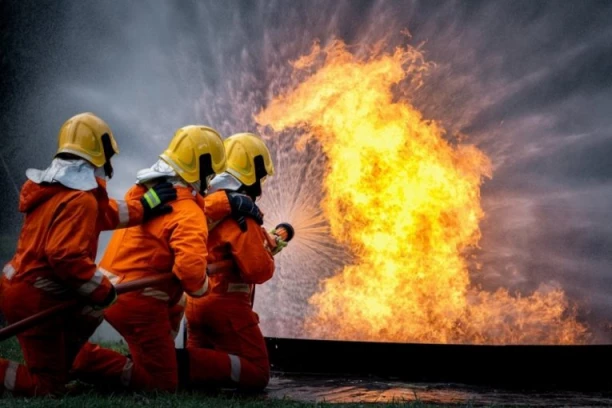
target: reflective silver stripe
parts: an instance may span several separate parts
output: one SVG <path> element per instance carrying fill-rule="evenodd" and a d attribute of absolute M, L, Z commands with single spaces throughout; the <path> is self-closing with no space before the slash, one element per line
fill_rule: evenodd
<path fill-rule="evenodd" d="M 117 282 L 119 278 L 120 277 L 116 275 L 101 267 L 97 268 L 108 278 L 111 283 L 111 284 L 115 285 Z"/>
<path fill-rule="evenodd" d="M 163 301 L 167 301 L 171 298 L 169 296 L 166 292 L 150 287 L 144 288 L 142 294 L 145 296 L 149 296 Z"/>
<path fill-rule="evenodd" d="M 205 275 L 205 283 L 203 289 L 205 294 L 208 290 L 209 286 L 209 279 L 207 275 Z"/>
<path fill-rule="evenodd" d="M 58 283 L 46 278 L 38 277 L 35 282 L 33 286 L 44 291 L 49 292 L 55 294 L 61 294 L 67 292 L 68 288 Z"/>
<path fill-rule="evenodd" d="M 4 381 L 4 387 L 6 390 L 13 391 L 15 387 L 16 381 L 17 371 L 19 366 L 17 362 L 9 361 L 8 365 L 5 372 Z"/>
<path fill-rule="evenodd" d="M 205 275 L 205 282 L 200 290 L 190 293 L 191 295 L 195 297 L 199 297 L 203 295 L 207 292 L 209 286 L 209 282 L 208 277 L 209 276 Z"/>
<path fill-rule="evenodd" d="M 187 298 L 185 294 L 183 293 L 180 300 L 177 303 L 178 305 L 184 308 L 186 305 Z"/>
<path fill-rule="evenodd" d="M 77 292 L 81 295 L 85 296 L 89 295 L 95 291 L 100 285 L 104 277 L 104 274 L 100 270 L 96 270 L 96 271 L 92 278 L 87 282 L 77 289 Z"/>
<path fill-rule="evenodd" d="M 13 266 L 9 263 L 5 265 L 3 269 L 3 273 L 6 278 L 6 279 L 11 280 L 15 273 L 16 272 Z"/>
<path fill-rule="evenodd" d="M 101 309 L 97 310 L 90 306 L 86 306 L 82 309 L 81 314 L 85 316 L 89 316 L 95 318 L 99 318 L 103 317 L 104 313 L 104 309 Z"/>
<path fill-rule="evenodd" d="M 133 367 L 133 363 L 131 359 L 127 358 L 120 377 L 121 384 L 127 387 L 130 384 Z"/>
<path fill-rule="evenodd" d="M 117 227 L 118 228 L 123 228 L 127 226 L 129 222 L 130 218 L 129 214 L 129 210 L 128 206 L 126 202 L 121 200 L 116 200 L 116 201 L 118 208 L 118 213 L 119 223 Z"/>
<path fill-rule="evenodd" d="M 35 282 L 33 286 L 37 288 L 45 290 L 45 289 L 51 285 L 53 285 L 53 282 L 47 279 L 41 278 L 43 277 L 38 277 Z"/>
<path fill-rule="evenodd" d="M 229 356 L 231 364 L 231 380 L 237 383 L 240 381 L 241 367 L 240 359 L 239 357 L 235 355 L 229 354 Z"/>
<path fill-rule="evenodd" d="M 227 292 L 239 292 L 250 293 L 251 289 L 249 284 L 243 283 L 229 283 Z"/>

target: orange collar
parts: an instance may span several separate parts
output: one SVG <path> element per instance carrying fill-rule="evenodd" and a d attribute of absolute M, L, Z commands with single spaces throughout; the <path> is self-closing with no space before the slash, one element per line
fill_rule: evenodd
<path fill-rule="evenodd" d="M 199 207 L 205 209 L 204 198 L 192 188 L 190 187 L 176 186 L 177 196 L 177 200 L 187 200 L 185 199 L 195 200 Z"/>

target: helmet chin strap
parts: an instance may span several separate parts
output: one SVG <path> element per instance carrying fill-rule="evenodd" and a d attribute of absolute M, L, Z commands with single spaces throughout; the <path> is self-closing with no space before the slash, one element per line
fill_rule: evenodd
<path fill-rule="evenodd" d="M 113 177 L 113 168 L 111 162 L 111 158 L 114 154 L 109 134 L 105 134 L 101 136 L 102 145 L 105 157 L 105 162 L 103 168 L 107 178 L 110 179 Z"/>
<path fill-rule="evenodd" d="M 108 161 L 104 164 L 103 169 L 105 174 L 108 179 L 111 179 L 113 176 L 114 171 L 110 161 Z"/>
<path fill-rule="evenodd" d="M 206 194 L 209 188 L 210 182 L 216 175 L 213 169 L 212 164 L 212 158 L 210 154 L 204 154 L 199 157 L 199 188 L 196 190 L 203 196 Z"/>

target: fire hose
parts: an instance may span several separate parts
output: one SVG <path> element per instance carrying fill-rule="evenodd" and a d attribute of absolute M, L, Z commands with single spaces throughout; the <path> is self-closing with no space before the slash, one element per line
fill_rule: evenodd
<path fill-rule="evenodd" d="M 80 306 L 87 306 L 81 299 L 77 298 L 63 303 L 26 318 L 0 329 L 0 341 L 3 341 L 21 332 L 36 326 L 49 318 Z M 119 284 L 115 286 L 118 295 L 129 292 L 139 290 L 152 285 L 157 285 L 169 282 L 174 278 L 174 274 L 163 274 L 155 276 L 144 278 L 137 280 Z"/>
<path fill-rule="evenodd" d="M 21 332 L 36 326 L 49 318 L 78 307 L 87 305 L 82 300 L 77 298 L 58 305 L 26 318 L 0 329 L 0 341 L 3 341 Z M 118 295 L 143 289 L 150 286 L 165 284 L 177 278 L 172 274 L 162 274 L 115 285 L 115 289 Z M 207 273 L 215 273 L 216 270 L 227 266 L 225 265 L 211 265 L 208 269 Z"/>

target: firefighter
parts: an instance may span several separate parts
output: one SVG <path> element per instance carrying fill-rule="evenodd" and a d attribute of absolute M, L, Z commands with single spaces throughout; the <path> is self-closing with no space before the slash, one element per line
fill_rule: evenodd
<path fill-rule="evenodd" d="M 49 167 L 45 170 L 27 169 L 26 174 L 28 179 L 21 189 L 19 209 L 25 216 L 15 255 L 4 267 L 0 285 L 0 308 L 9 324 L 78 297 L 88 304 L 84 309 L 54 317 L 36 327 L 19 334 L 18 338 L 26 364 L 0 359 L 0 382 L 4 389 L 18 395 L 33 396 L 54 395 L 62 392 L 67 381 L 70 367 L 80 348 L 93 333 L 102 320 L 102 310 L 114 303 L 117 297 L 114 287 L 95 264 L 99 233 L 104 230 L 119 229 L 142 223 L 173 210 L 165 204 L 176 197 L 176 190 L 168 183 L 152 185 L 144 197 L 126 201 L 113 200 L 107 196 L 106 182 L 113 174 L 111 159 L 119 150 L 111 130 L 107 123 L 91 112 L 76 115 L 65 122 L 59 132 L 58 149 Z"/>
<path fill-rule="evenodd" d="M 178 375 L 174 344 L 177 321 L 172 316 L 184 292 L 191 297 L 200 297 L 208 290 L 209 282 L 206 273 L 207 259 L 208 216 L 212 221 L 230 215 L 245 216 L 256 225 L 261 225 L 262 221 L 259 211 L 251 199 L 246 201 L 237 196 L 220 193 L 204 196 L 212 178 L 226 169 L 225 150 L 221 136 L 211 127 L 191 125 L 178 129 L 168 147 L 153 166 L 138 173 L 137 184 L 130 189 L 128 197 L 141 197 L 148 185 L 162 179 L 169 180 L 177 189 L 178 197 L 172 204 L 174 211 L 170 214 L 153 220 L 145 225 L 116 232 L 112 237 L 99 267 L 113 283 L 127 282 L 155 274 L 175 274 L 176 282 L 159 287 L 150 287 L 143 290 L 122 295 L 114 305 L 106 310 L 105 318 L 123 337 L 129 346 L 130 357 L 89 343 L 84 347 L 74 363 L 74 374 L 83 381 L 114 386 L 122 386 L 134 390 L 156 390 L 174 392 L 178 384 Z"/>
<path fill-rule="evenodd" d="M 188 298 L 185 312 L 188 336 L 186 348 L 177 350 L 181 385 L 187 388 L 196 388 L 206 386 L 232 386 L 247 390 L 261 390 L 267 386 L 269 379 L 269 360 L 264 339 L 259 327 L 259 316 L 252 310 L 253 306 L 255 285 L 264 283 L 273 276 L 275 265 L 272 253 L 267 247 L 266 232 L 249 217 L 242 226 L 234 219 L 228 217 L 219 222 L 209 233 L 208 250 L 210 293 L 200 298 Z M 267 178 L 274 174 L 274 168 L 270 153 L 265 144 L 258 136 L 248 133 L 240 133 L 225 139 L 225 146 L 228 157 L 226 171 L 212 182 L 211 191 L 224 191 L 234 193 L 243 193 L 255 200 L 262 194 L 262 186 Z M 215 265 L 229 265 L 216 271 L 212 272 Z"/>

